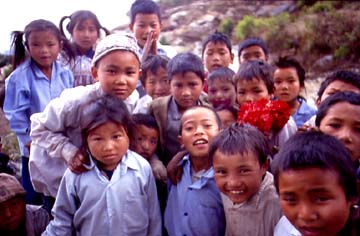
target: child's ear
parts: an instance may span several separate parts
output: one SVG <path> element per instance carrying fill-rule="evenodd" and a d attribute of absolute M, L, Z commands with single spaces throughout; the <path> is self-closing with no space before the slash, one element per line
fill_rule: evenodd
<path fill-rule="evenodd" d="M 231 60 L 231 64 L 233 64 L 234 57 L 234 53 L 232 53 L 230 54 Z"/>
<path fill-rule="evenodd" d="M 134 32 L 133 27 L 135 26 L 131 23 L 130 22 L 129 27 L 130 31 L 133 32 Z"/>
<path fill-rule="evenodd" d="M 265 162 L 261 167 L 262 176 L 263 175 L 267 174 L 266 173 L 267 170 L 268 172 L 269 167 L 269 158 L 267 158 Z"/>
<path fill-rule="evenodd" d="M 182 149 L 183 147 L 184 149 L 183 139 L 182 141 L 182 136 L 180 135 L 178 135 L 178 141 Z"/>
<path fill-rule="evenodd" d="M 321 102 L 319 97 L 318 97 L 315 102 L 316 105 L 319 109 L 320 103 Z"/>
<path fill-rule="evenodd" d="M 98 69 L 94 66 L 92 66 L 91 69 L 91 73 L 95 81 L 98 82 L 99 81 L 98 76 Z"/>

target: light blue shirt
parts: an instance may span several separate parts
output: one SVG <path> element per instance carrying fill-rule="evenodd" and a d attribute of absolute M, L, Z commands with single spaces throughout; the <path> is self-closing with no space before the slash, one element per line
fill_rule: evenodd
<path fill-rule="evenodd" d="M 110 180 L 102 173 L 92 159 L 90 165 L 90 170 L 78 175 L 73 173 L 68 169 L 65 173 L 60 185 L 58 194 L 52 212 L 54 218 L 50 223 L 43 235 L 97 235 L 146 236 L 150 236 L 161 235 L 161 217 L 155 182 L 150 165 L 146 160 L 137 154 L 129 150 L 123 157 L 121 161 L 115 169 Z"/>
<path fill-rule="evenodd" d="M 274 236 L 301 236 L 301 234 L 289 221 L 286 217 L 287 216 L 282 216 L 276 226 L 274 232 Z"/>
<path fill-rule="evenodd" d="M 311 117 L 317 113 L 317 109 L 315 107 L 311 106 L 302 98 L 298 98 L 299 103 L 300 101 L 300 106 L 298 109 L 292 116 L 298 128 L 304 125 Z"/>
<path fill-rule="evenodd" d="M 51 80 L 48 79 L 34 62 L 30 59 L 23 63 L 10 74 L 5 83 L 6 94 L 4 104 L 4 111 L 10 125 L 11 130 L 15 132 L 17 136 L 22 156 L 29 156 L 29 150 L 24 146 L 30 142 L 30 115 L 43 111 L 46 105 L 53 99 L 59 96 L 64 89 L 73 87 L 74 79 L 71 71 L 62 67 L 59 62 L 54 62 L 52 65 L 52 71 Z"/>
<path fill-rule="evenodd" d="M 181 162 L 184 163 L 183 174 L 180 182 L 176 185 L 170 185 L 168 199 L 164 217 L 165 226 L 170 236 L 182 236 L 184 235 L 189 236 L 193 235 L 214 236 L 219 235 L 223 236 L 225 232 L 225 216 L 220 193 L 214 181 L 214 173 L 213 168 L 208 169 L 199 179 L 193 183 L 190 171 L 191 167 L 190 165 L 189 155 L 186 155 Z"/>

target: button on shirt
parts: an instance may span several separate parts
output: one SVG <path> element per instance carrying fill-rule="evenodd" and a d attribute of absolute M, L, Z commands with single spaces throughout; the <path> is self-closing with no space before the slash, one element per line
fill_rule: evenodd
<path fill-rule="evenodd" d="M 170 185 L 167 206 L 165 210 L 164 222 L 169 235 L 174 236 L 209 235 L 214 236 L 219 235 L 224 235 L 225 231 L 225 217 L 222 203 L 220 193 L 214 181 L 214 173 L 213 168 L 208 169 L 199 179 L 193 183 L 190 171 L 191 166 L 189 158 L 189 155 L 186 155 L 181 163 L 184 163 L 184 171 L 180 182 L 176 185 Z"/>

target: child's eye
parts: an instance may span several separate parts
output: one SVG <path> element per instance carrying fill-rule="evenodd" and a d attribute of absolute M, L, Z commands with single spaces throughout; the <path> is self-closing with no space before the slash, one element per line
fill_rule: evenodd
<path fill-rule="evenodd" d="M 246 94 L 245 93 L 244 91 L 238 91 L 237 94 L 242 95 Z"/>
<path fill-rule="evenodd" d="M 251 171 L 248 169 L 240 169 L 239 172 L 241 174 L 245 174 Z"/>
<path fill-rule="evenodd" d="M 189 83 L 190 88 L 191 87 L 193 87 L 197 86 L 197 83 Z"/>
<path fill-rule="evenodd" d="M 184 127 L 184 130 L 187 131 L 192 131 L 193 129 L 193 127 L 192 126 L 191 126 Z"/>
<path fill-rule="evenodd" d="M 340 128 L 341 125 L 337 123 L 329 123 L 328 126 L 329 126 L 336 129 L 339 128 Z"/>
<path fill-rule="evenodd" d="M 126 71 L 126 74 L 130 76 L 135 74 L 136 72 L 132 70 L 128 70 L 130 71 Z"/>
<path fill-rule="evenodd" d="M 151 139 L 150 141 L 152 145 L 156 145 L 157 144 L 157 140 L 155 139 Z"/>
<path fill-rule="evenodd" d="M 314 200 L 316 203 L 320 203 L 320 204 L 328 201 L 329 200 L 331 199 L 327 196 L 316 196 Z"/>
<path fill-rule="evenodd" d="M 285 196 L 281 198 L 281 201 L 283 201 L 287 203 L 287 204 L 291 204 L 292 205 L 296 204 L 296 199 L 293 197 L 289 196 Z"/>
<path fill-rule="evenodd" d="M 226 170 L 222 169 L 215 169 L 215 175 L 225 175 L 227 173 Z"/>

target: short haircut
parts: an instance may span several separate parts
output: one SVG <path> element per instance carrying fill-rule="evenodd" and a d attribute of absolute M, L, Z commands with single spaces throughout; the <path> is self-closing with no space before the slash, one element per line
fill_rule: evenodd
<path fill-rule="evenodd" d="M 209 73 L 208 77 L 207 78 L 208 82 L 218 79 L 226 81 L 232 83 L 235 87 L 235 83 L 234 79 L 235 73 L 232 69 L 225 67 L 220 67 L 222 68 L 218 68 Z"/>
<path fill-rule="evenodd" d="M 268 56 L 269 52 L 268 48 L 266 44 L 262 39 L 254 37 L 252 37 L 244 40 L 239 44 L 238 49 L 238 56 L 240 56 L 242 51 L 243 50 L 251 46 L 257 46 L 261 47 L 264 52 L 265 55 Z"/>
<path fill-rule="evenodd" d="M 134 126 L 141 125 L 143 125 L 147 127 L 147 128 L 151 128 L 157 130 L 159 133 L 159 128 L 155 118 L 151 115 L 150 114 L 136 113 L 137 114 L 132 114 L 132 118 L 134 123 Z"/>
<path fill-rule="evenodd" d="M 137 14 L 155 14 L 158 16 L 159 22 L 160 24 L 161 22 L 161 18 L 160 9 L 156 2 L 155 2 L 151 0 L 137 0 L 131 5 L 130 12 L 130 18 L 131 24 L 134 24 L 135 20 Z"/>
<path fill-rule="evenodd" d="M 241 80 L 250 81 L 254 79 L 255 78 L 259 80 L 262 80 L 265 84 L 270 95 L 274 92 L 273 70 L 273 69 L 271 65 L 266 62 L 260 61 L 247 61 L 245 62 L 240 64 L 239 67 L 238 71 L 235 75 L 234 77 L 235 83 L 236 84 Z"/>
<path fill-rule="evenodd" d="M 179 74 L 184 74 L 188 72 L 192 72 L 195 73 L 204 83 L 205 75 L 204 66 L 200 57 L 190 52 L 185 52 L 187 53 L 180 53 L 173 57 L 168 64 L 167 71 L 168 69 L 168 77 L 170 81 L 174 75 Z"/>
<path fill-rule="evenodd" d="M 360 74 L 352 71 L 346 70 L 339 70 L 335 72 L 326 77 L 325 79 L 320 85 L 317 95 L 318 95 L 318 99 L 321 99 L 322 96 L 327 87 L 333 82 L 336 81 L 341 81 L 347 84 L 350 84 L 360 89 Z"/>
<path fill-rule="evenodd" d="M 90 131 L 109 121 L 120 124 L 124 127 L 127 132 L 129 137 L 129 132 L 128 132 L 133 125 L 133 120 L 132 122 L 131 116 L 124 102 L 120 99 L 114 96 L 106 95 L 95 101 L 92 101 L 88 104 L 81 110 L 80 127 L 81 127 L 83 140 L 85 141 Z"/>
<path fill-rule="evenodd" d="M 305 71 L 304 69 L 299 62 L 299 61 L 294 58 L 287 56 L 283 57 L 280 57 L 277 62 L 275 62 L 276 67 L 284 69 L 287 68 L 293 68 L 296 70 L 299 80 L 300 86 L 304 88 L 305 86 Z"/>
<path fill-rule="evenodd" d="M 232 50 L 232 46 L 230 38 L 226 35 L 220 32 L 216 31 L 214 33 L 210 35 L 203 41 L 202 48 L 202 55 L 203 55 L 207 45 L 208 44 L 211 42 L 216 43 L 224 43 L 228 49 L 231 54 Z"/>
<path fill-rule="evenodd" d="M 141 67 L 142 73 L 140 77 L 140 80 L 143 86 L 145 86 L 145 84 L 147 77 L 147 72 L 150 71 L 154 74 L 156 74 L 157 70 L 160 68 L 167 70 L 167 67 L 168 63 L 170 60 L 171 59 L 164 55 L 158 55 L 150 54 L 146 59 L 145 61 L 141 63 Z"/>
<path fill-rule="evenodd" d="M 215 152 L 218 151 L 226 155 L 233 155 L 238 154 L 242 155 L 246 153 L 252 152 L 256 155 L 261 167 L 265 164 L 270 154 L 269 144 L 267 139 L 264 134 L 255 127 L 245 123 L 235 123 L 222 130 L 212 141 L 209 150 L 209 158 L 212 163 Z"/>
<path fill-rule="evenodd" d="M 330 108 L 337 103 L 346 102 L 353 105 L 360 106 L 360 94 L 359 94 L 352 92 L 347 91 L 345 92 L 338 92 L 329 96 L 323 101 L 321 102 L 316 115 L 315 124 L 318 128 L 319 127 L 321 122 L 323 119 L 327 114 Z"/>
<path fill-rule="evenodd" d="M 197 105 L 195 106 L 194 106 L 190 108 L 189 108 L 185 111 L 184 111 L 183 115 L 187 112 L 191 110 L 195 110 L 200 108 L 204 108 L 208 110 L 215 116 L 216 122 L 220 131 L 222 124 L 221 120 L 219 116 L 213 107 L 202 105 Z M 182 123 L 181 121 L 179 131 L 181 135 L 182 129 Z"/>
<path fill-rule="evenodd" d="M 319 168 L 323 170 L 329 170 L 337 172 L 339 184 L 344 188 L 345 194 L 348 200 L 350 200 L 357 196 L 356 172 L 349 154 L 342 143 L 334 137 L 318 131 L 310 131 L 306 132 L 297 133 L 288 140 L 274 159 L 271 167 L 274 177 L 274 181 L 277 191 L 279 191 L 279 175 L 283 172 L 291 170 L 299 170 L 311 168 Z"/>

